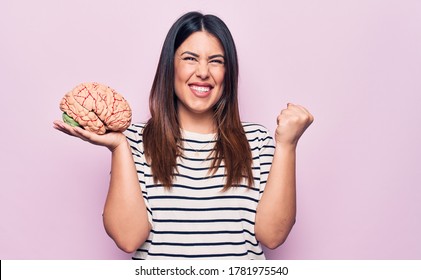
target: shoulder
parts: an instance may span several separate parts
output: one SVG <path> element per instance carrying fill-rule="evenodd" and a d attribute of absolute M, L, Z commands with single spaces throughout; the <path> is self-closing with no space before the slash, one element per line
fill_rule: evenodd
<path fill-rule="evenodd" d="M 142 123 L 132 123 L 124 132 L 124 134 L 135 134 L 142 135 L 143 133 L 143 129 L 145 128 L 146 124 Z"/>
<path fill-rule="evenodd" d="M 251 146 L 257 146 L 261 148 L 261 147 L 266 146 L 273 146 L 272 141 L 273 143 L 273 139 L 268 130 L 266 127 L 260 124 L 248 122 L 242 122 L 243 128 L 247 138 Z"/>
<path fill-rule="evenodd" d="M 123 132 L 131 148 L 133 156 L 139 161 L 139 157 L 143 157 L 144 152 L 143 141 L 143 130 L 145 126 L 145 124 L 141 123 L 133 123 Z"/>
<path fill-rule="evenodd" d="M 144 123 L 133 123 L 123 132 L 126 137 L 130 142 L 134 142 L 137 143 L 142 142 L 143 134 L 143 132 L 145 125 Z"/>
<path fill-rule="evenodd" d="M 243 129 L 247 136 L 247 138 L 251 138 L 249 136 L 253 135 L 256 136 L 260 136 L 269 135 L 268 129 L 264 126 L 260 124 L 249 122 L 242 122 Z"/>

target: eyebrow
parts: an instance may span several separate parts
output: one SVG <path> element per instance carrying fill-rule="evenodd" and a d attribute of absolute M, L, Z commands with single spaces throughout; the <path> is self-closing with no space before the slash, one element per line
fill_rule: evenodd
<path fill-rule="evenodd" d="M 216 55 L 209 56 L 209 59 L 211 59 L 215 58 L 220 57 L 224 59 L 226 58 L 224 56 L 220 54 L 216 54 Z"/>
<path fill-rule="evenodd" d="M 184 51 L 186 52 L 181 53 L 181 56 L 185 54 L 191 55 L 195 57 L 199 57 L 199 55 L 195 53 L 188 51 Z M 213 59 L 219 57 L 224 58 L 222 59 L 226 58 L 221 54 L 215 54 L 217 55 L 212 55 L 207 58 L 209 59 Z"/>

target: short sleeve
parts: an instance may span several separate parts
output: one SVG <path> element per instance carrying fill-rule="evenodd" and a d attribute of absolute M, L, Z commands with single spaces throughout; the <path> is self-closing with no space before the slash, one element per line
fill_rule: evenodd
<path fill-rule="evenodd" d="M 268 177 L 270 169 L 272 164 L 275 147 L 273 139 L 266 128 L 262 127 L 259 134 L 259 153 L 260 175 L 259 198 L 260 199 L 264 191 Z"/>
<path fill-rule="evenodd" d="M 124 133 L 128 142 L 130 146 L 138 177 L 139 184 L 141 189 L 145 204 L 147 208 L 149 222 L 152 224 L 152 213 L 148 199 L 148 194 L 146 186 L 145 177 L 145 169 L 147 165 L 144 154 L 143 139 L 143 134 L 142 136 L 144 125 L 131 124 L 127 130 Z"/>

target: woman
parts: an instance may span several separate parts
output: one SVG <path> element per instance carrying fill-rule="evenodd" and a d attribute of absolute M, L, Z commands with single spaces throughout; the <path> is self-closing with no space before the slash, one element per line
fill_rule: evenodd
<path fill-rule="evenodd" d="M 146 124 L 134 124 L 124 133 L 109 133 L 102 136 L 56 121 L 55 128 L 69 134 L 98 145 L 106 146 L 112 153 L 112 163 L 110 184 L 103 215 L 105 229 L 117 246 L 126 252 L 135 252 L 133 259 L 195 258 L 200 259 L 264 259 L 261 244 L 269 248 L 276 248 L 285 241 L 295 221 L 296 206 L 295 189 L 295 162 L 297 141 L 313 120 L 312 115 L 302 106 L 290 104 L 279 115 L 275 137 L 276 147 L 266 129 L 260 125 L 240 122 L 237 98 L 238 70 L 237 55 L 233 39 L 227 27 L 218 17 L 192 12 L 184 15 L 174 23 L 165 39 L 150 96 L 150 107 L 151 117 Z"/>

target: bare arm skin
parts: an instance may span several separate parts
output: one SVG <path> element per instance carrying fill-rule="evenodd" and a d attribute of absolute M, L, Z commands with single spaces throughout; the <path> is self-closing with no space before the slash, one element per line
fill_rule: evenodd
<path fill-rule="evenodd" d="M 287 108 L 282 111 L 277 120 L 278 124 L 275 135 L 276 147 L 272 164 L 264 192 L 257 208 L 255 227 L 255 232 L 257 240 L 267 247 L 273 249 L 283 244 L 291 230 L 295 222 L 296 212 L 296 176 L 295 172 L 296 160 L 296 149 L 298 141 L 301 136 L 314 119 L 312 115 L 303 107 L 299 105 L 294 105 L 289 103 Z"/>
<path fill-rule="evenodd" d="M 148 237 L 151 229 L 151 226 L 148 220 L 147 212 L 139 184 L 136 169 L 128 142 L 125 140 L 121 144 L 112 151 L 111 177 L 109 189 L 104 209 L 103 220 L 105 228 L 108 234 L 116 243 L 119 248 L 126 252 L 133 252 L 143 244 Z"/>
<path fill-rule="evenodd" d="M 147 212 L 139 184 L 137 174 L 130 147 L 125 136 L 121 133 L 108 133 L 104 135 L 98 135 L 77 127 L 72 127 L 60 121 L 55 121 L 53 127 L 65 133 L 79 138 L 90 143 L 107 147 L 112 152 L 111 171 L 111 176 L 109 188 L 104 208 L 103 221 L 105 229 L 108 234 L 115 242 L 119 248 L 128 253 L 134 252 L 147 238 L 151 229 L 151 226 L 148 220 Z"/>

